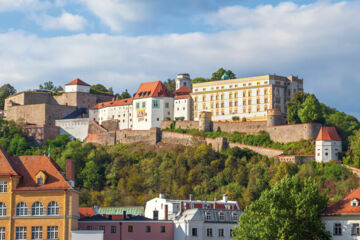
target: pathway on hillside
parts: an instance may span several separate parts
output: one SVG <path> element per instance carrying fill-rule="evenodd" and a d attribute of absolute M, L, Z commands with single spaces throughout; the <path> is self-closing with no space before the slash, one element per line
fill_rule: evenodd
<path fill-rule="evenodd" d="M 344 166 L 348 168 L 349 170 L 355 174 L 360 178 L 360 169 L 359 169 L 352 167 L 349 166 L 344 164 Z"/>

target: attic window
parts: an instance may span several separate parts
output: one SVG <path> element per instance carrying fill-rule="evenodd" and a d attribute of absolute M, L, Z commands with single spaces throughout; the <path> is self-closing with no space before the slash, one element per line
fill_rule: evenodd
<path fill-rule="evenodd" d="M 356 207 L 359 206 L 359 202 L 358 199 L 354 198 L 356 199 L 354 199 L 351 201 L 351 205 L 352 207 Z"/>
<path fill-rule="evenodd" d="M 43 178 L 42 177 L 38 177 L 37 180 L 37 184 L 39 185 L 43 185 Z"/>

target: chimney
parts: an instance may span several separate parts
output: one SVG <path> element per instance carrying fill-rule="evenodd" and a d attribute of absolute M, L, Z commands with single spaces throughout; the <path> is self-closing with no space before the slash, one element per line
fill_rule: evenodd
<path fill-rule="evenodd" d="M 216 200 L 218 199 L 214 198 L 213 209 L 216 209 Z"/>
<path fill-rule="evenodd" d="M 191 194 L 189 194 L 189 200 L 192 201 L 193 201 L 193 195 Z"/>
<path fill-rule="evenodd" d="M 183 211 L 184 207 L 184 202 L 182 201 L 180 201 L 180 215 Z"/>
<path fill-rule="evenodd" d="M 224 202 L 228 202 L 228 197 L 225 193 L 223 196 L 223 200 Z"/>
<path fill-rule="evenodd" d="M 168 206 L 166 203 L 165 208 L 164 220 L 168 220 Z"/>
<path fill-rule="evenodd" d="M 123 220 L 126 220 L 126 211 L 123 211 Z"/>
<path fill-rule="evenodd" d="M 164 194 L 160 193 L 159 196 L 160 199 L 164 199 L 165 198 Z"/>
<path fill-rule="evenodd" d="M 67 159 L 66 162 L 66 179 L 69 184 L 73 187 L 75 187 L 75 165 L 73 160 L 69 159 Z"/>

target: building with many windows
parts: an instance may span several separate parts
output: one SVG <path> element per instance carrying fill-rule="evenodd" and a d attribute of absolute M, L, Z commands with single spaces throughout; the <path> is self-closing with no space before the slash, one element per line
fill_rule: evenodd
<path fill-rule="evenodd" d="M 336 203 L 330 206 L 321 214 L 323 222 L 325 223 L 326 230 L 330 232 L 332 236 L 332 239 L 337 240 L 360 239 L 360 187 Z"/>
<path fill-rule="evenodd" d="M 79 194 L 74 188 L 74 166 L 71 160 L 67 160 L 67 170 L 65 179 L 61 170 L 57 164 L 50 158 L 45 156 L 29 156 L 11 157 L 5 151 L 0 148 L 0 239 L 12 240 L 17 239 L 59 239 L 70 240 L 70 230 L 78 228 L 78 198 Z"/>
<path fill-rule="evenodd" d="M 285 116 L 287 111 L 286 102 L 291 99 L 294 93 L 303 91 L 303 80 L 293 76 L 285 77 L 274 75 L 265 75 L 261 76 L 235 79 L 223 80 L 200 83 L 193 84 L 192 95 L 194 102 L 194 120 L 199 120 L 199 114 L 203 111 L 212 112 L 212 121 L 231 121 L 233 117 L 238 117 L 243 120 L 250 121 L 267 121 L 267 110 L 275 109 L 279 109 L 281 113 Z"/>

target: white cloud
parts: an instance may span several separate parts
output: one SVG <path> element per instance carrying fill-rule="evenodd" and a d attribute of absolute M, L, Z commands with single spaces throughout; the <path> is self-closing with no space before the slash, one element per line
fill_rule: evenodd
<path fill-rule="evenodd" d="M 85 27 L 86 23 L 86 19 L 83 17 L 79 15 L 74 15 L 70 13 L 64 12 L 59 17 L 55 17 L 47 15 L 44 15 L 35 17 L 36 21 L 42 28 L 46 30 L 51 29 L 65 29 L 71 31 L 77 31 L 81 30 Z"/>
<path fill-rule="evenodd" d="M 147 8 L 145 3 L 143 2 L 131 0 L 81 0 L 89 9 L 92 12 L 106 25 L 110 27 L 112 31 L 118 32 L 122 31 L 126 23 L 136 22 L 142 20 L 146 18 L 147 12 Z"/>
<path fill-rule="evenodd" d="M 43 9 L 49 6 L 51 4 L 46 0 L 0 0 L 0 12 L 9 11 L 15 11 L 19 10 L 23 11 L 37 9 Z"/>
<path fill-rule="evenodd" d="M 238 7 L 226 8 L 207 16 L 215 27 L 226 26 L 223 31 L 209 34 L 201 33 L 175 34 L 156 36 L 127 37 L 102 34 L 82 34 L 62 37 L 44 38 L 20 32 L 12 32 L 0 34 L 0 83 L 9 82 L 21 90 L 36 87 L 43 81 L 52 80 L 58 85 L 68 82 L 78 76 L 91 84 L 102 83 L 119 91 L 126 88 L 133 93 L 141 82 L 159 80 L 165 80 L 170 77 L 174 78 L 179 72 L 189 72 L 192 77 L 208 76 L 219 67 L 230 68 L 240 77 L 271 73 L 285 75 L 294 74 L 304 78 L 306 91 L 314 92 L 324 102 L 341 110 L 360 114 L 360 107 L 354 103 L 359 99 L 358 93 L 360 89 L 360 33 L 360 14 L 360 1 L 331 4 L 332 3 L 322 3 L 301 6 L 288 3 L 275 6 L 263 6 L 253 9 Z"/>

